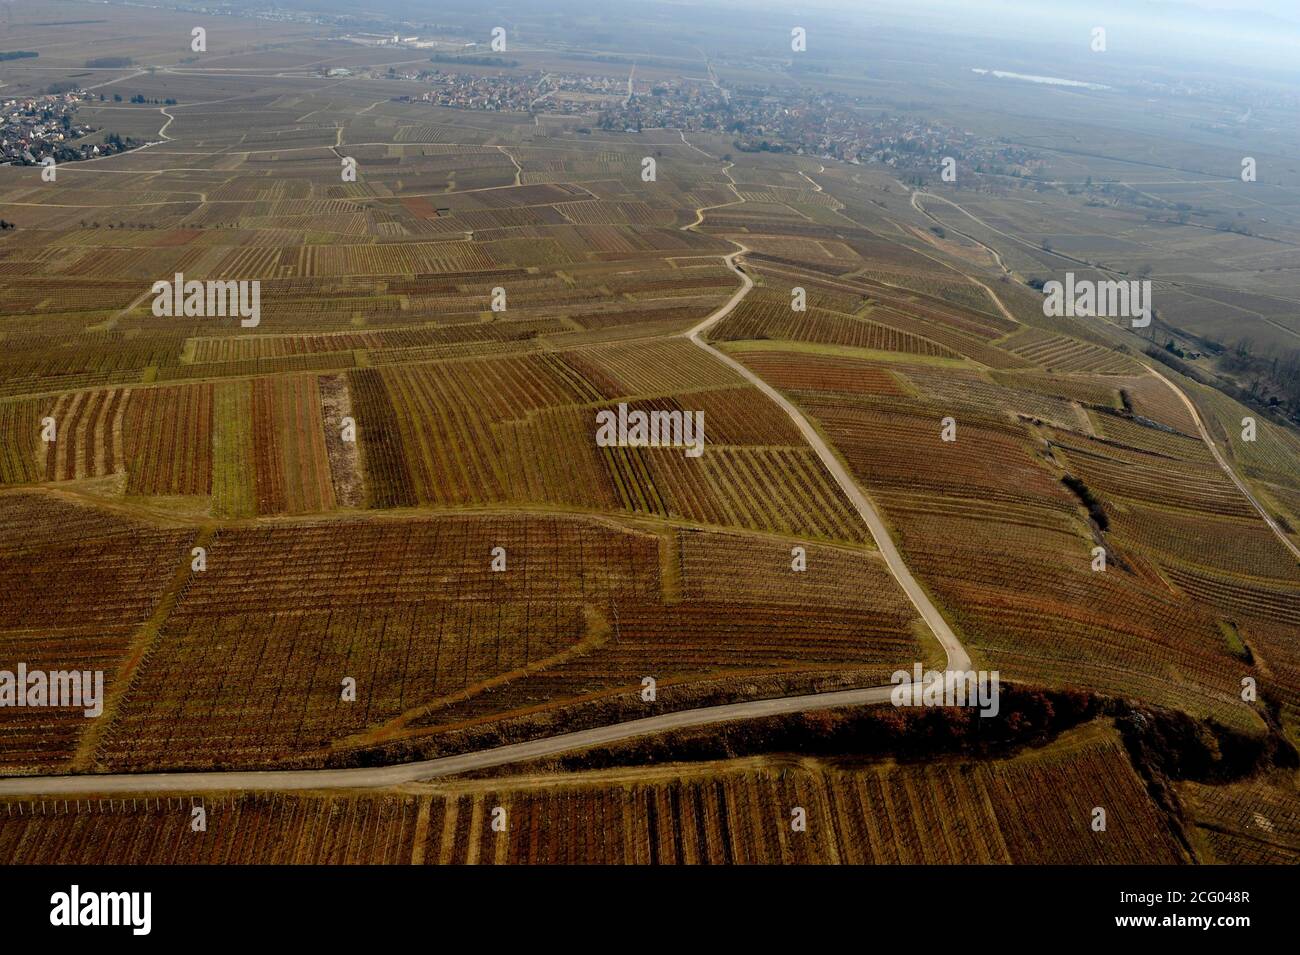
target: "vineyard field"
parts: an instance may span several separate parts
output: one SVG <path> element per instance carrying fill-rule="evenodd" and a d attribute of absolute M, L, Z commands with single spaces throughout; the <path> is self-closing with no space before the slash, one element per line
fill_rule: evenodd
<path fill-rule="evenodd" d="M 808 570 L 794 572 L 790 540 L 681 531 L 669 537 L 588 519 L 505 516 L 294 522 L 222 530 L 206 542 L 207 570 L 188 574 L 94 755 L 106 767 L 260 766 L 285 753 L 317 760 L 334 747 L 381 741 L 390 732 L 428 733 L 540 707 L 559 707 L 595 697 L 634 693 L 647 673 L 667 682 L 714 679 L 728 674 L 874 668 L 881 672 L 918 656 L 914 611 L 872 552 L 808 544 Z M 738 591 L 728 581 L 739 560 L 758 561 L 750 584 Z M 356 680 L 357 701 L 342 700 L 343 679 Z M 846 579 L 855 583 L 847 598 L 831 591 Z M 506 569 L 491 569 L 498 555 Z"/>
<path fill-rule="evenodd" d="M 930 765 L 826 763 L 810 759 L 754 758 L 715 763 L 421 785 L 400 793 L 370 792 L 337 796 L 264 794 L 74 800 L 16 802 L 0 799 L 0 857 L 18 865 L 38 859 L 124 863 L 435 864 L 575 863 L 618 864 L 1055 864 L 1180 863 L 1188 860 L 1112 729 L 1092 725 L 1061 739 L 1045 750 L 979 764 L 947 759 Z M 209 830 L 199 838 L 189 831 L 189 805 L 205 805 Z M 1090 826 L 1094 806 L 1107 808 L 1108 829 L 1095 833 Z M 805 809 L 807 831 L 792 831 L 790 819 L 795 806 Z M 145 841 L 135 835 L 145 827 L 156 835 Z"/>

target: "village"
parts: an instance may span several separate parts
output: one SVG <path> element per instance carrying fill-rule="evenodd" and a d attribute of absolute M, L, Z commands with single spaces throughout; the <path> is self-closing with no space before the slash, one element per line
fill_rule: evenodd
<path fill-rule="evenodd" d="M 100 143 L 81 142 L 84 138 L 97 131 L 95 127 L 74 121 L 74 115 L 80 103 L 93 101 L 95 95 L 77 88 L 65 92 L 44 94 L 0 101 L 0 165 L 37 165 L 49 157 L 59 163 L 89 159 L 120 152 L 135 147 L 139 143 L 110 134 Z"/>
<path fill-rule="evenodd" d="M 1026 175 L 1039 159 L 1027 148 L 978 136 L 942 123 L 882 109 L 857 97 L 806 88 L 778 89 L 752 84 L 728 90 L 705 78 L 682 77 L 645 83 L 630 78 L 532 71 L 489 73 L 438 69 L 404 72 L 389 69 L 388 78 L 422 83 L 432 87 L 421 93 L 396 96 L 397 101 L 471 110 L 511 111 L 565 115 L 594 115 L 599 129 L 633 132 L 656 128 L 729 133 L 736 151 L 788 153 L 860 164 L 873 163 L 920 175 L 933 173 L 949 156 L 966 168 L 1004 175 Z"/>

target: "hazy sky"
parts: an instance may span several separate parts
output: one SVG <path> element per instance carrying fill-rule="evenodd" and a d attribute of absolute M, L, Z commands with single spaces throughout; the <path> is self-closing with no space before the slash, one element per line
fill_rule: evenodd
<path fill-rule="evenodd" d="M 939 33 L 963 34 L 1037 44 L 1048 58 L 1053 48 L 1086 47 L 1093 26 L 1106 28 L 1109 48 L 1118 57 L 1178 58 L 1201 63 L 1219 62 L 1300 72 L 1300 0 L 786 0 L 739 0 L 744 4 L 797 16 L 802 11 L 821 11 L 866 23 L 886 17 Z"/>
<path fill-rule="evenodd" d="M 906 0 L 797 0 L 793 3 L 773 4 L 787 8 L 812 7 L 829 7 L 845 10 L 869 11 L 873 8 L 914 6 L 963 9 L 974 15 L 1011 10 L 1030 10 L 1042 16 L 1084 14 L 1093 15 L 1125 12 L 1138 15 L 1165 15 L 1173 18 L 1199 13 L 1229 13 L 1248 16 L 1253 13 L 1300 22 L 1300 3 L 1295 0 Z"/>
<path fill-rule="evenodd" d="M 1269 13 L 1279 16 L 1295 17 L 1297 13 L 1297 5 L 1294 0 L 1186 0 L 1186 5 L 1197 6 L 1209 10 L 1255 11 Z"/>

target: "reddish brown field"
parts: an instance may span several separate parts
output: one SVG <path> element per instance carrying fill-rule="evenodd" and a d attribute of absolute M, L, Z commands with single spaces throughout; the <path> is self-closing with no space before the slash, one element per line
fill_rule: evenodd
<path fill-rule="evenodd" d="M 1161 809 L 1152 801 L 1113 730 L 1089 725 L 1043 750 L 981 763 L 947 760 L 915 765 L 764 758 L 420 786 L 401 793 L 369 792 L 333 796 L 268 794 L 64 800 L 0 800 L 0 857 L 12 862 L 375 864 L 774 864 L 778 863 L 1103 864 L 1188 861 Z M 207 832 L 190 831 L 190 805 L 206 807 Z M 1094 833 L 1090 824 L 1095 806 L 1108 809 L 1108 830 Z M 807 830 L 794 832 L 789 821 L 795 806 L 806 811 Z"/>
<path fill-rule="evenodd" d="M 808 573 L 792 572 L 790 540 L 685 532 L 666 536 L 585 519 L 506 516 L 277 523 L 243 529 L 224 529 L 207 542 L 208 570 L 188 575 L 173 608 L 153 639 L 130 689 L 107 725 L 96 758 L 105 767 L 256 766 L 294 755 L 316 761 L 332 749 L 436 731 L 601 697 L 635 697 L 646 674 L 669 684 L 735 675 L 874 669 L 880 678 L 896 664 L 919 658 L 911 608 L 876 557 L 866 552 L 808 545 Z M 729 578 L 740 555 L 761 558 L 762 573 L 737 591 Z M 340 701 L 343 678 L 357 680 L 357 702 Z M 507 571 L 492 571 L 492 548 L 506 548 Z"/>

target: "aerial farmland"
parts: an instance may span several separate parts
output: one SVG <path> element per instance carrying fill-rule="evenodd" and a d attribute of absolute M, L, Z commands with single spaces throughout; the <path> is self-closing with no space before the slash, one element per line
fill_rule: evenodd
<path fill-rule="evenodd" d="M 678 7 L 577 13 L 567 26 L 524 3 L 453 4 L 434 21 L 395 3 L 367 30 L 338 10 L 235 3 L 218 15 L 183 8 L 14 0 L 0 18 L 0 564 L 0 861 L 16 864 L 513 864 L 1256 865 L 1300 862 L 1300 393 L 1300 184 L 1293 169 L 1295 95 L 1262 66 L 1235 126 L 1223 118 L 1239 101 L 1210 81 L 1180 87 L 1176 68 L 1090 56 L 1088 31 L 1048 78 L 1029 51 L 996 74 L 897 17 L 898 72 L 863 66 L 884 40 L 834 3 L 802 25 L 758 0 L 740 25 L 712 6 L 683 34 Z M 1061 286 L 1133 289 L 1133 309 L 1054 312 L 1044 298 Z M 1139 133 L 1142 97 L 1220 118 L 1193 123 L 1170 106 Z"/>

